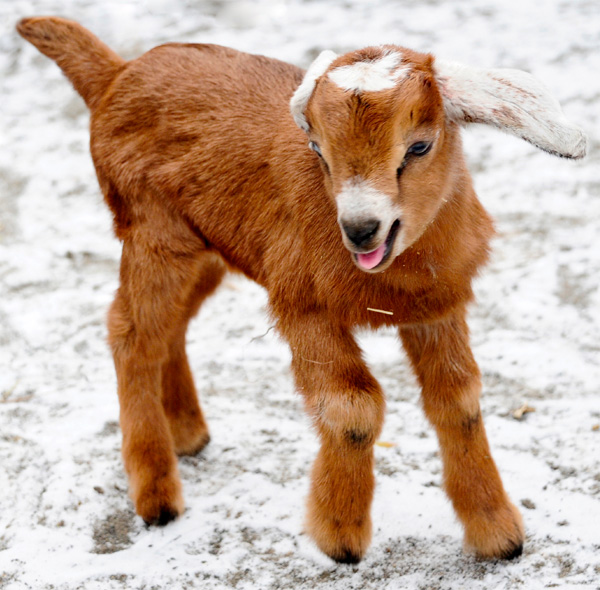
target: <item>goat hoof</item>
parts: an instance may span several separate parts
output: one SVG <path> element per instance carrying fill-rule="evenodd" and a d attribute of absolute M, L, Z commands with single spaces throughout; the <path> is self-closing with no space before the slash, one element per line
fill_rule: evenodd
<path fill-rule="evenodd" d="M 169 507 L 161 507 L 159 513 L 157 517 L 150 520 L 144 518 L 145 525 L 152 526 L 154 525 L 159 526 L 164 526 L 178 517 L 179 513 L 176 512 Z"/>
<path fill-rule="evenodd" d="M 363 556 L 355 553 L 351 550 L 347 548 L 342 548 L 338 553 L 330 555 L 333 560 L 339 563 L 346 564 L 356 564 L 360 562 Z"/>
<path fill-rule="evenodd" d="M 182 514 L 184 509 L 184 503 L 179 480 L 173 477 L 164 477 L 154 481 L 149 485 L 139 491 L 134 497 L 136 511 L 142 518 L 147 525 L 153 525 L 164 526 Z"/>
<path fill-rule="evenodd" d="M 521 542 L 520 544 L 516 544 L 512 547 L 509 547 L 506 551 L 501 557 L 501 559 L 509 560 L 513 560 L 522 555 L 523 549 L 523 543 Z"/>
<path fill-rule="evenodd" d="M 369 517 L 358 523 L 346 524 L 331 518 L 309 515 L 307 526 L 307 532 L 315 542 L 321 551 L 338 563 L 351 564 L 359 563 L 366 552 L 371 540 L 371 522 Z"/>
<path fill-rule="evenodd" d="M 192 456 L 197 454 L 207 445 L 210 440 L 210 436 L 208 427 L 200 410 L 193 410 L 189 411 L 182 411 L 176 414 L 174 413 L 167 415 L 172 436 L 174 443 L 175 453 L 179 456 Z"/>
<path fill-rule="evenodd" d="M 202 451 L 210 441 L 210 435 L 207 430 L 203 430 L 188 438 L 185 442 L 182 440 L 175 440 L 175 451 L 178 456 L 194 456 Z"/>
<path fill-rule="evenodd" d="M 488 560 L 493 559 L 511 560 L 519 557 L 522 553 L 525 534 L 522 518 L 517 508 L 510 502 L 504 508 L 495 512 L 493 517 L 488 516 L 473 519 L 466 525 L 465 542 L 466 549 L 474 552 L 477 557 Z"/>

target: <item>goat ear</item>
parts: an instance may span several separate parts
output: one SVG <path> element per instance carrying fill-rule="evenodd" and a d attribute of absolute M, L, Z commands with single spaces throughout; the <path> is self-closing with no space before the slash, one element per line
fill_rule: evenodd
<path fill-rule="evenodd" d="M 309 130 L 309 126 L 305 116 L 305 110 L 309 100 L 314 90 L 318 78 L 323 75 L 331 63 L 337 58 L 337 54 L 332 51 L 326 50 L 321 52 L 308 68 L 302 82 L 293 95 L 290 101 L 290 110 L 297 125 L 307 133 Z"/>
<path fill-rule="evenodd" d="M 448 61 L 436 60 L 434 66 L 437 81 L 440 88 L 448 118 L 461 124 L 470 123 L 488 124 L 519 137 L 554 155 L 576 159 L 585 157 L 587 138 L 582 130 L 568 121 L 561 111 L 559 103 L 545 86 L 531 75 L 523 71 L 511 69 L 479 69 Z"/>

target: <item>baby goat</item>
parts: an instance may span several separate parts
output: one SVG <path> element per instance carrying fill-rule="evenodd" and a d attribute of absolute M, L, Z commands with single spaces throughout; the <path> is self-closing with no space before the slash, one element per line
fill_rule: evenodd
<path fill-rule="evenodd" d="M 443 61 L 396 46 L 371 47 L 339 56 L 325 50 L 306 71 L 279 61 L 213 45 L 166 44 L 127 63 L 79 24 L 50 16 L 21 20 L 17 31 L 60 66 L 91 109 L 91 150 L 100 186 L 114 217 L 114 229 L 123 246 L 119 288 L 108 318 L 109 339 L 117 372 L 124 461 L 136 510 L 147 523 L 164 524 L 181 514 L 184 505 L 176 455 L 198 453 L 210 440 L 185 353 L 186 325 L 228 270 L 240 271 L 267 289 L 271 316 L 292 350 L 294 379 L 322 443 L 313 469 L 306 529 L 324 553 L 341 562 L 357 562 L 363 557 L 371 538 L 370 508 L 374 489 L 374 445 L 384 422 L 385 396 L 363 360 L 352 331 L 358 327 L 396 326 L 420 385 L 425 413 L 437 432 L 443 461 L 445 489 L 465 530 L 465 545 L 483 558 L 512 558 L 521 554 L 524 534 L 521 516 L 507 496 L 490 452 L 479 406 L 480 374 L 470 349 L 465 309 L 473 297 L 471 280 L 487 259 L 493 224 L 475 195 L 461 148 L 460 125 L 474 122 L 492 125 L 520 137 L 550 153 L 569 158 L 583 158 L 587 143 L 581 131 L 567 122 L 550 93 L 530 75 L 517 70 L 481 70 Z"/>

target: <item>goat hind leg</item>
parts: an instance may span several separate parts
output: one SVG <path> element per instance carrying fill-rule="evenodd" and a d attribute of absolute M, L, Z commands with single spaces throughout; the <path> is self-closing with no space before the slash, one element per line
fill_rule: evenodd
<path fill-rule="evenodd" d="M 199 258 L 196 285 L 190 294 L 182 320 L 170 344 L 168 358 L 163 366 L 162 381 L 162 403 L 169 424 L 175 447 L 175 452 L 179 455 L 194 455 L 202 450 L 210 440 L 210 434 L 202 411 L 194 384 L 185 349 L 185 336 L 188 322 L 197 312 L 203 302 L 218 286 L 225 272 L 225 265 L 216 254 L 206 253 Z"/>
<path fill-rule="evenodd" d="M 195 272 L 198 264 L 197 258 L 201 248 L 186 235 L 181 236 L 181 228 L 170 219 L 166 219 L 159 234 L 152 228 L 139 224 L 124 241 L 121 268 L 121 284 L 109 314 L 109 340 L 113 353 L 117 377 L 120 408 L 120 419 L 123 436 L 122 451 L 126 470 L 129 476 L 130 492 L 138 514 L 149 524 L 165 524 L 183 512 L 183 499 L 177 464 L 174 440 L 162 401 L 164 364 L 168 362 L 178 330 L 187 312 L 186 306 L 195 283 Z"/>

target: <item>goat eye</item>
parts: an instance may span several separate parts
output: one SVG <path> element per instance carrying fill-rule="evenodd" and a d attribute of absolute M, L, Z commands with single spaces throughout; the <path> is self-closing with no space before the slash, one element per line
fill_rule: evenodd
<path fill-rule="evenodd" d="M 416 156 L 423 156 L 431 150 L 432 146 L 432 142 L 417 142 L 411 145 L 407 151 L 407 153 Z"/>
<path fill-rule="evenodd" d="M 318 156 L 322 158 L 323 157 L 319 146 L 314 142 L 313 141 L 309 141 L 308 147 L 315 152 Z"/>

